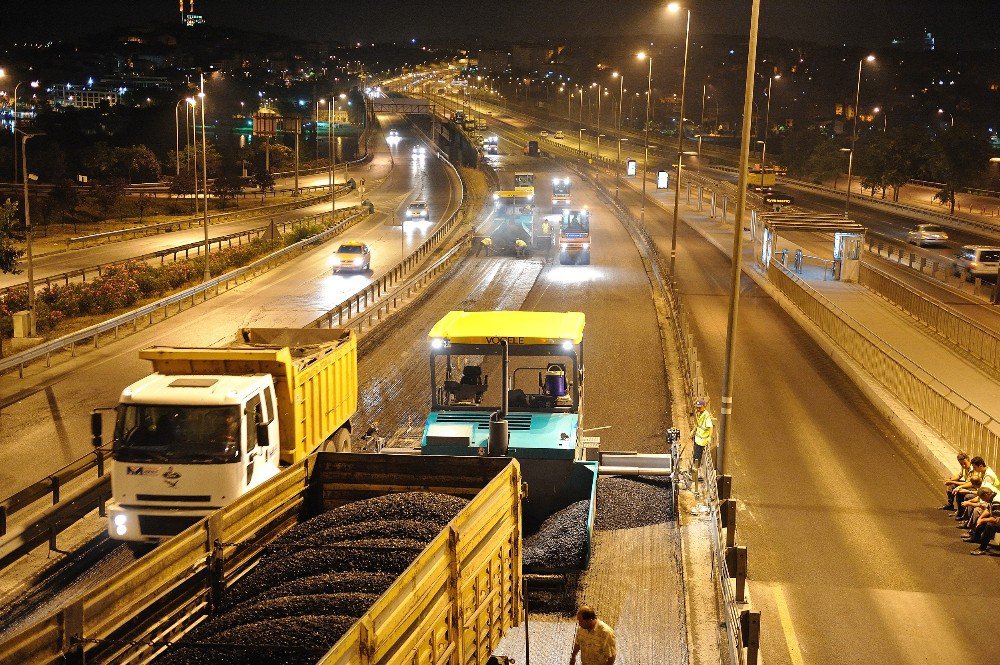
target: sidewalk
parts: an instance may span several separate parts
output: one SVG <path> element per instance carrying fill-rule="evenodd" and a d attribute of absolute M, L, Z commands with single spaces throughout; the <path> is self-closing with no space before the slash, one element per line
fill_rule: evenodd
<path fill-rule="evenodd" d="M 995 423 L 1000 424 L 1000 384 L 971 360 L 920 326 L 909 316 L 859 284 L 834 281 L 828 277 L 824 282 L 821 268 L 807 265 L 801 276 L 811 287 L 838 307 L 854 329 L 866 329 L 880 338 L 889 346 L 968 401 Z M 973 441 L 946 441 L 922 421 L 918 420 L 891 390 L 876 382 L 861 366 L 856 365 L 863 372 L 847 373 L 870 384 L 868 392 L 884 398 L 888 408 L 894 411 L 894 420 L 911 429 L 909 438 L 919 445 L 925 457 L 934 461 L 943 469 L 955 467 L 954 450 Z M 721 222 L 721 211 L 716 219 L 711 218 L 709 205 L 699 212 L 692 206 L 685 205 L 683 195 L 679 218 L 706 238 L 727 255 L 731 255 L 733 228 Z M 743 271 L 769 292 L 780 294 L 770 283 L 764 270 L 755 263 L 753 243 L 745 232 L 743 246 Z M 651 190 L 646 190 L 662 209 L 673 213 L 673 191 Z M 789 256 L 794 255 L 795 245 L 782 237 L 781 248 L 789 247 Z M 987 459 L 990 465 L 1000 464 L 1000 459 Z M 629 182 L 628 186 L 639 189 L 639 183 Z M 839 349 L 830 338 L 826 338 L 830 346 Z"/>
<path fill-rule="evenodd" d="M 957 192 L 955 217 L 1000 222 L 1000 198 L 981 195 Z M 948 215 L 951 207 L 935 201 L 934 197 L 939 189 L 929 186 L 910 183 L 900 188 L 898 201 L 893 201 L 893 193 L 891 189 L 887 192 L 885 201 L 927 208 L 929 211 Z M 876 192 L 875 197 L 871 197 L 871 190 L 862 190 L 860 178 L 855 177 L 852 183 L 852 196 L 882 200 L 880 192 Z M 846 173 L 835 181 L 831 180 L 824 181 L 823 185 L 841 192 L 846 192 Z"/>

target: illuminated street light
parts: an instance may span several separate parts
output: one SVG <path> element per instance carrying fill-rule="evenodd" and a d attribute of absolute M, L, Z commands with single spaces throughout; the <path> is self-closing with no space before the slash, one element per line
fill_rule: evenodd
<path fill-rule="evenodd" d="M 852 179 L 853 156 L 857 137 L 857 124 L 859 112 L 860 94 L 860 89 L 862 74 L 862 67 L 865 62 L 871 63 L 875 61 L 875 55 L 869 55 L 863 59 L 859 60 L 857 81 L 856 96 L 854 108 L 854 119 L 852 129 L 850 149 L 851 155 L 849 163 L 847 189 L 847 193 L 845 205 L 845 218 L 849 217 L 849 210 L 851 193 Z"/>
<path fill-rule="evenodd" d="M 645 230 L 644 215 L 646 196 L 646 180 L 648 164 L 649 144 L 649 119 L 651 95 L 652 57 L 643 52 L 639 52 L 635 57 L 640 61 L 648 59 L 649 63 L 647 81 L 647 89 L 645 119 L 644 132 L 644 154 L 642 180 L 642 197 L 640 207 L 640 224 Z"/>
<path fill-rule="evenodd" d="M 954 115 L 950 113 L 948 113 L 948 114 L 950 118 L 950 126 L 954 128 Z M 943 109 L 939 108 L 937 113 L 939 114 L 937 115 L 943 115 L 946 113 Z"/>
<path fill-rule="evenodd" d="M 17 167 L 18 143 L 16 134 L 17 116 L 17 92 L 19 87 L 25 83 L 25 80 L 17 83 L 14 87 L 11 110 L 11 129 L 14 143 L 13 164 L 14 177 L 13 181 L 15 185 L 18 181 L 18 165 Z M 36 80 L 29 83 L 30 87 L 35 88 L 39 88 L 39 81 Z"/>
<path fill-rule="evenodd" d="M 675 185 L 675 196 L 671 234 L 671 248 L 669 264 L 669 275 L 674 276 L 676 256 L 678 220 L 679 212 L 679 203 L 682 161 L 681 155 L 683 151 L 686 84 L 690 40 L 691 10 L 686 8 L 686 20 L 684 58 L 682 73 L 682 84 L 678 124 L 678 145 L 677 150 L 678 154 L 677 173 Z M 680 3 L 673 2 L 668 5 L 668 10 L 673 13 L 678 13 L 681 9 Z"/>

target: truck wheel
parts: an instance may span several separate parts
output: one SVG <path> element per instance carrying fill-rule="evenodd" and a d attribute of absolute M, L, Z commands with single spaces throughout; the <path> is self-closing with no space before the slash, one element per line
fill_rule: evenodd
<path fill-rule="evenodd" d="M 345 428 L 341 428 L 328 440 L 324 446 L 324 450 L 330 452 L 352 452 L 352 444 L 350 431 Z"/>

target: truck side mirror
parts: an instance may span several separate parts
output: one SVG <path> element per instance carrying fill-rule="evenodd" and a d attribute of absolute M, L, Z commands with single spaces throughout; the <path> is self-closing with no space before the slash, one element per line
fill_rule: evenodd
<path fill-rule="evenodd" d="M 269 434 L 268 425 L 264 423 L 256 423 L 257 443 L 258 446 L 269 446 Z"/>
<path fill-rule="evenodd" d="M 91 425 L 92 443 L 93 447 L 98 448 L 103 445 L 102 437 L 103 431 L 103 423 L 102 414 L 97 410 L 91 412 Z"/>

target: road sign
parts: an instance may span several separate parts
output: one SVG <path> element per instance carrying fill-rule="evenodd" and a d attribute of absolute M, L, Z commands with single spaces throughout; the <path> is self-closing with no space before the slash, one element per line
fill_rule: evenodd
<path fill-rule="evenodd" d="M 662 170 L 658 172 L 657 179 L 657 189 L 668 189 L 669 185 L 669 175 L 668 171 Z"/>
<path fill-rule="evenodd" d="M 635 177 L 637 170 L 637 162 L 633 159 L 628 159 L 626 166 L 626 175 L 629 177 Z"/>
<path fill-rule="evenodd" d="M 258 136 L 273 137 L 276 133 L 278 120 L 280 119 L 280 116 L 273 114 L 267 114 L 257 113 L 253 115 L 253 135 Z"/>
<path fill-rule="evenodd" d="M 292 116 L 286 116 L 282 118 L 283 122 L 282 127 L 285 132 L 295 134 L 301 134 L 302 124 L 301 116 L 294 115 Z"/>

